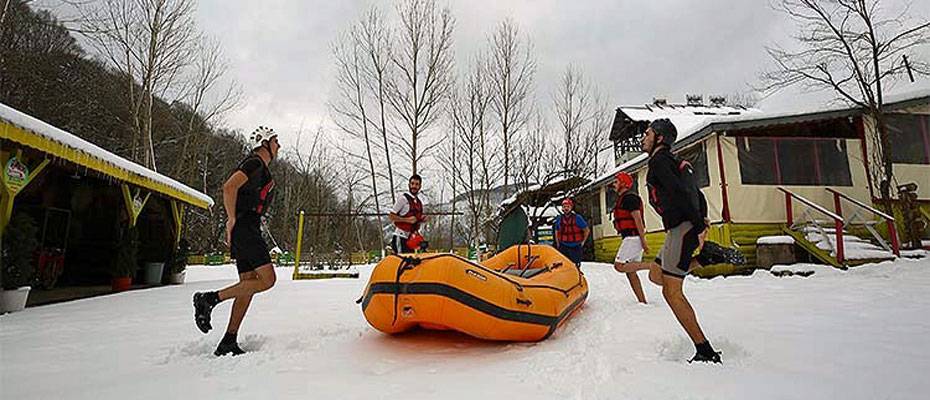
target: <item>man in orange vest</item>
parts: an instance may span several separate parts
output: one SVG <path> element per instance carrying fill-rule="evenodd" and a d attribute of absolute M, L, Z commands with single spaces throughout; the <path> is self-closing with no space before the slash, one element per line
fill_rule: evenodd
<path fill-rule="evenodd" d="M 648 245 L 645 239 L 645 232 L 643 218 L 643 201 L 633 188 L 633 179 L 627 172 L 619 172 L 616 176 L 615 187 L 617 195 L 613 210 L 614 226 L 618 234 L 623 238 L 616 254 L 614 268 L 619 272 L 626 273 L 632 289 L 639 302 L 645 304 L 647 303 L 637 271 L 650 269 L 651 263 L 642 263 L 643 254 L 648 251 Z"/>
<path fill-rule="evenodd" d="M 407 253 L 411 253 L 423 246 L 423 238 L 419 233 L 419 228 L 422 223 L 426 221 L 426 217 L 423 212 L 423 205 L 418 195 L 422 184 L 422 179 L 419 175 L 415 174 L 408 179 L 408 191 L 398 198 L 392 210 L 388 216 L 390 220 L 396 227 L 394 234 L 391 241 L 391 248 L 395 254 Z"/>
<path fill-rule="evenodd" d="M 557 218 L 554 224 L 556 247 L 560 252 L 580 267 L 582 259 L 583 245 L 586 241 L 590 233 L 590 230 L 587 223 L 583 217 L 573 211 L 573 201 L 569 198 L 562 200 L 562 208 L 563 214 Z"/>

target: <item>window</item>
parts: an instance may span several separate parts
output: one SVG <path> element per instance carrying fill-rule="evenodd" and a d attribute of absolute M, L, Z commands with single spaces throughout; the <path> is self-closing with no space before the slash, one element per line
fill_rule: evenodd
<path fill-rule="evenodd" d="M 690 162 L 693 169 L 695 182 L 699 188 L 709 187 L 710 183 L 706 152 L 704 143 L 699 144 L 679 152 L 679 157 Z"/>
<path fill-rule="evenodd" d="M 930 116 L 909 114 L 891 114 L 886 116 L 888 136 L 892 151 L 889 153 L 893 163 L 908 164 L 930 164 L 930 125 Z"/>
<path fill-rule="evenodd" d="M 845 139 L 827 138 L 800 138 L 738 137 L 738 155 L 742 184 L 771 185 L 852 186 L 852 184 Z"/>

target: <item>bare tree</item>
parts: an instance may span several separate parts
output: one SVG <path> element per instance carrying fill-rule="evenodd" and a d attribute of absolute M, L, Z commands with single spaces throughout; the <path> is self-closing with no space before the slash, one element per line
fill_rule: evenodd
<path fill-rule="evenodd" d="M 366 152 L 364 158 L 368 165 L 368 170 L 371 182 L 372 196 L 378 218 L 379 227 L 382 222 L 380 215 L 381 209 L 378 193 L 377 176 L 369 129 L 369 119 L 365 101 L 363 64 L 364 62 L 359 33 L 355 29 L 335 43 L 333 50 L 337 66 L 336 82 L 337 86 L 337 99 L 329 104 L 335 115 L 334 121 L 344 133 L 363 141 Z M 382 239 L 381 248 L 385 247 Z M 345 154 L 353 154 L 349 150 Z"/>
<path fill-rule="evenodd" d="M 530 120 L 526 134 L 519 137 L 516 143 L 513 163 L 514 167 L 514 181 L 518 186 L 518 190 L 526 190 L 532 185 L 541 183 L 548 174 L 561 168 L 559 153 L 551 143 L 549 139 L 550 129 L 547 124 L 544 114 L 541 110 L 535 109 Z"/>
<path fill-rule="evenodd" d="M 491 208 L 489 203 L 491 186 L 496 179 L 494 164 L 496 160 L 492 151 L 492 142 L 489 136 L 490 119 L 491 87 L 482 67 L 482 62 L 478 61 L 468 74 L 458 90 L 453 94 L 450 112 L 451 132 L 452 138 L 447 139 L 446 143 L 451 143 L 454 147 L 445 149 L 440 160 L 444 162 L 447 170 L 452 169 L 452 179 L 465 199 L 467 232 L 468 242 L 473 245 L 483 239 L 482 228 L 484 221 L 490 216 Z"/>
<path fill-rule="evenodd" d="M 579 69 L 569 65 L 563 74 L 554 97 L 554 109 L 558 122 L 558 133 L 561 139 L 559 145 L 559 154 L 562 170 L 572 171 L 579 176 L 592 176 L 599 170 L 598 162 L 599 144 L 609 126 L 609 114 L 606 105 Z"/>
<path fill-rule="evenodd" d="M 193 46 L 198 36 L 194 20 L 195 2 L 191 0 L 102 0 L 81 8 L 82 22 L 81 32 L 88 36 L 100 56 L 127 79 L 127 97 L 135 139 L 131 149 L 131 158 L 154 170 L 156 166 L 152 134 L 152 111 L 155 98 L 163 96 L 190 62 Z"/>
<path fill-rule="evenodd" d="M 224 85 L 223 80 L 229 69 L 228 61 L 224 58 L 218 41 L 204 37 L 196 44 L 192 70 L 187 79 L 186 87 L 182 98 L 191 109 L 182 134 L 180 153 L 171 176 L 182 177 L 185 182 L 191 182 L 198 171 L 193 167 L 198 156 L 193 151 L 202 148 L 206 141 L 206 133 L 211 124 L 242 103 L 242 90 L 235 81 Z"/>
<path fill-rule="evenodd" d="M 0 7 L 0 33 L 5 28 L 4 24 L 5 18 L 11 2 L 13 0 L 3 0 L 3 4 L 1 9 Z"/>
<path fill-rule="evenodd" d="M 930 65 L 920 58 L 920 48 L 930 43 L 930 21 L 913 19 L 909 4 L 893 15 L 880 0 L 778 0 L 774 7 L 797 23 L 799 31 L 794 37 L 797 50 L 774 45 L 766 49 L 775 63 L 775 69 L 762 73 L 763 89 L 771 91 L 794 85 L 801 85 L 811 88 L 832 90 L 839 99 L 863 109 L 876 125 L 870 134 L 876 147 L 873 152 L 873 165 L 881 166 L 880 170 L 870 171 L 870 178 L 879 185 L 883 201 L 890 199 L 890 189 L 894 178 L 885 118 L 885 91 L 889 85 L 914 73 L 926 75 L 930 72 Z"/>
<path fill-rule="evenodd" d="M 452 70 L 453 65 L 452 42 L 454 19 L 448 8 L 438 9 L 435 0 L 404 0 L 398 7 L 400 23 L 394 50 L 391 54 L 391 61 L 397 72 L 388 82 L 388 102 L 405 129 L 398 136 L 403 145 L 404 154 L 411 165 L 413 175 L 418 172 L 418 163 L 438 142 L 429 142 L 424 135 L 439 120 L 444 106 L 454 85 Z"/>
<path fill-rule="evenodd" d="M 734 92 L 723 98 L 725 102 L 725 105 L 733 107 L 743 107 L 750 108 L 754 107 L 758 104 L 759 100 L 758 92 L 751 90 L 744 91 L 740 91 Z"/>
<path fill-rule="evenodd" d="M 368 88 L 378 109 L 378 119 L 373 125 L 377 127 L 382 139 L 381 147 L 386 163 L 385 174 L 389 183 L 389 192 L 392 204 L 396 201 L 394 190 L 394 170 L 391 155 L 391 147 L 388 140 L 387 109 L 388 102 L 387 93 L 387 84 L 391 71 L 392 50 L 391 33 L 385 21 L 383 13 L 377 7 L 372 7 L 361 21 L 353 37 L 355 40 L 359 41 L 367 57 L 367 62 L 363 64 Z"/>
<path fill-rule="evenodd" d="M 489 58 L 487 64 L 487 71 L 492 84 L 492 96 L 491 109 L 498 120 L 503 148 L 503 169 L 504 187 L 507 188 L 513 174 L 511 160 L 513 143 L 518 134 L 525 126 L 530 115 L 531 97 L 536 66 L 536 62 L 532 55 L 532 48 L 528 40 L 521 39 L 517 25 L 513 20 L 508 18 L 501 22 L 489 40 Z"/>

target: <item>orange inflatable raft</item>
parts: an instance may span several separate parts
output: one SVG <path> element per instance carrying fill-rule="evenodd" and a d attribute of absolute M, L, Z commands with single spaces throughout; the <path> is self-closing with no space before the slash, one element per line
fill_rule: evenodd
<path fill-rule="evenodd" d="M 547 338 L 583 304 L 588 294 L 587 282 L 577 266 L 552 247 L 543 245 L 521 245 L 512 247 L 480 264 L 475 263 L 452 254 L 405 254 L 384 258 L 374 269 L 364 294 L 359 301 L 366 319 L 376 329 L 389 334 L 407 331 L 417 327 L 441 330 L 451 329 L 482 339 L 508 341 L 537 341 Z"/>

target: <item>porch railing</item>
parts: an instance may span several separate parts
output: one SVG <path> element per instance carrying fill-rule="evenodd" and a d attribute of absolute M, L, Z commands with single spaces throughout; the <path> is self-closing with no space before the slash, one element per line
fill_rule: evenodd
<path fill-rule="evenodd" d="M 866 221 L 862 224 L 868 230 L 884 249 L 891 252 L 896 256 L 900 256 L 900 245 L 896 229 L 894 217 L 847 195 L 830 188 L 826 188 L 827 191 L 833 194 L 835 211 L 838 216 L 843 217 L 842 199 L 856 206 L 853 212 L 846 220 L 851 223 L 860 213 L 864 211 L 883 219 L 887 225 L 889 233 L 890 245 L 878 233 L 873 226 L 881 221 Z"/>
<path fill-rule="evenodd" d="M 835 227 L 835 243 L 830 243 L 829 237 L 820 225 L 816 223 L 812 224 L 835 250 L 837 261 L 842 265 L 845 260 L 845 254 L 843 234 L 845 222 L 843 217 L 813 202 L 782 187 L 777 189 L 785 194 L 787 224 L 789 229 L 793 229 L 795 224 L 793 212 L 793 199 L 808 207 L 804 214 L 808 216 L 811 210 L 815 211 L 832 219 Z"/>

